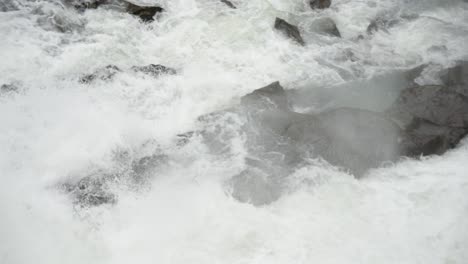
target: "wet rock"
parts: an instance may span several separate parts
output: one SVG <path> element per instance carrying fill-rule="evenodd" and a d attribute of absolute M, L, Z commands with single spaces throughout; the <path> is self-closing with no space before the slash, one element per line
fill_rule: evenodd
<path fill-rule="evenodd" d="M 350 171 L 357 177 L 363 176 L 368 169 L 380 167 L 383 163 L 397 160 L 400 154 L 399 141 L 401 131 L 398 125 L 391 120 L 378 113 L 365 110 L 349 108 L 341 108 L 317 114 L 319 131 L 318 135 L 323 135 L 312 145 L 317 153 L 330 163 L 334 165 Z"/>
<path fill-rule="evenodd" d="M 378 31 L 382 31 L 388 33 L 388 28 L 390 28 L 398 24 L 398 20 L 394 19 L 387 20 L 387 19 L 382 18 L 378 18 L 370 22 L 369 26 L 368 26 L 366 31 L 369 35 L 373 34 Z"/>
<path fill-rule="evenodd" d="M 406 129 L 401 143 L 402 155 L 411 157 L 423 155 L 441 155 L 449 149 L 453 149 L 468 132 L 468 128 L 452 128 L 450 127 L 437 125 L 425 120 L 416 118 L 412 122 Z"/>
<path fill-rule="evenodd" d="M 66 191 L 70 193 L 73 198 L 73 202 L 77 205 L 83 207 L 88 207 L 99 206 L 105 204 L 112 204 L 116 203 L 117 197 L 109 189 L 109 179 L 113 176 L 107 175 L 99 177 L 95 175 L 90 175 L 92 176 L 87 176 L 75 183 L 70 183 L 64 184 Z"/>
<path fill-rule="evenodd" d="M 0 1 L 0 11 L 2 12 L 6 12 L 15 11 L 19 10 L 18 4 L 15 1 L 11 0 L 4 0 Z"/>
<path fill-rule="evenodd" d="M 313 22 L 311 26 L 313 31 L 314 31 L 321 34 L 325 34 L 338 37 L 342 37 L 334 21 L 330 18 L 320 18 Z"/>
<path fill-rule="evenodd" d="M 141 72 L 150 75 L 154 77 L 158 77 L 161 75 L 166 74 L 173 75 L 177 73 L 175 69 L 167 67 L 162 65 L 157 64 L 150 64 L 146 66 L 134 66 L 133 65 L 132 70 L 136 72 Z"/>
<path fill-rule="evenodd" d="M 192 138 L 196 135 L 196 132 L 194 131 L 190 131 L 182 134 L 178 134 L 176 140 L 176 145 L 179 146 L 183 146 L 189 143 Z"/>
<path fill-rule="evenodd" d="M 39 26 L 46 30 L 56 31 L 62 33 L 68 33 L 79 32 L 85 27 L 86 21 L 79 17 L 75 12 L 71 12 L 70 10 L 63 7 L 60 2 L 56 1 L 57 2 L 45 2 L 41 5 L 35 7 L 31 12 L 38 16 L 36 21 Z"/>
<path fill-rule="evenodd" d="M 132 181 L 139 183 L 143 183 L 149 179 L 154 173 L 156 168 L 157 168 L 168 161 L 168 157 L 163 154 L 154 154 L 149 156 L 145 156 L 132 162 L 131 169 L 132 173 Z"/>
<path fill-rule="evenodd" d="M 150 22 L 154 21 L 154 16 L 158 13 L 160 13 L 164 11 L 163 7 L 157 6 L 141 6 L 133 3 L 127 2 L 127 9 L 126 7 L 127 12 L 131 14 L 139 17 L 142 21 L 146 22 Z"/>
<path fill-rule="evenodd" d="M 266 205 L 278 199 L 281 195 L 281 184 L 276 183 L 272 177 L 263 171 L 258 169 L 252 168 L 254 169 L 247 169 L 230 179 L 228 183 L 227 183 L 232 192 L 232 196 L 240 202 L 249 203 L 258 206 Z"/>
<path fill-rule="evenodd" d="M 256 90 L 251 93 L 246 95 L 241 98 L 241 104 L 248 106 L 262 107 L 266 109 L 271 108 L 275 108 L 288 109 L 288 102 L 284 88 L 280 84 L 279 82 L 275 82 Z"/>
<path fill-rule="evenodd" d="M 227 0 L 220 0 L 221 2 L 225 4 L 229 7 L 233 9 L 234 9 L 238 8 L 231 2 Z"/>
<path fill-rule="evenodd" d="M 305 46 L 305 43 L 299 31 L 298 27 L 291 24 L 280 18 L 276 18 L 274 26 L 274 28 L 282 33 L 287 37 L 292 39 L 301 45 Z"/>
<path fill-rule="evenodd" d="M 96 80 L 100 80 L 107 81 L 112 79 L 117 73 L 121 72 L 120 68 L 114 65 L 108 65 L 108 66 L 101 68 L 97 69 L 94 73 L 83 76 L 80 80 L 81 83 L 87 84 L 91 83 Z"/>
<path fill-rule="evenodd" d="M 322 9 L 329 8 L 331 5 L 331 0 L 310 0 L 309 3 L 310 7 L 313 9 Z"/>
<path fill-rule="evenodd" d="M 87 9 L 96 9 L 100 6 L 104 4 L 106 4 L 109 2 L 106 0 L 73 0 L 72 2 L 71 0 L 71 5 L 78 10 L 83 11 Z"/>
<path fill-rule="evenodd" d="M 404 126 L 411 124 L 414 118 L 422 119 L 440 126 L 457 127 L 468 127 L 468 101 L 467 97 L 453 90 L 446 86 L 436 85 L 429 85 L 425 86 L 418 86 L 412 87 L 403 91 L 393 107 L 391 111 L 392 116 L 400 122 Z"/>
<path fill-rule="evenodd" d="M 402 91 L 399 97 L 386 113 L 401 126 L 405 130 L 402 145 L 403 155 L 412 156 L 442 154 L 446 151 L 456 146 L 462 138 L 466 136 L 468 132 L 468 91 L 467 62 L 459 62 L 456 66 L 442 71 L 440 74 L 442 85 L 434 85 L 414 86 Z"/>
<path fill-rule="evenodd" d="M 19 89 L 16 85 L 12 84 L 4 84 L 0 86 L 0 94 L 9 93 L 13 93 L 18 91 Z"/>
<path fill-rule="evenodd" d="M 297 169 L 309 163 L 310 159 L 321 158 L 334 165 L 351 172 L 358 178 L 364 175 L 369 169 L 379 167 L 385 162 L 394 161 L 399 157 L 399 139 L 401 131 L 398 125 L 381 114 L 370 111 L 351 108 L 340 108 L 316 114 L 303 114 L 292 111 L 289 104 L 288 95 L 278 81 L 243 96 L 240 105 L 231 109 L 212 114 L 201 119 L 208 125 L 201 134 L 214 155 L 226 155 L 229 151 L 232 140 L 239 136 L 244 139 L 244 145 L 248 154 L 245 163 L 246 167 L 244 171 L 230 179 L 227 184 L 232 190 L 232 195 L 240 201 L 247 202 L 257 205 L 267 204 L 277 199 L 281 194 L 287 181 L 287 176 Z M 237 125 L 231 121 L 239 120 Z"/>
<path fill-rule="evenodd" d="M 444 85 L 448 86 L 452 91 L 460 94 L 468 98 L 468 61 L 461 61 L 456 64 L 458 65 L 443 71 L 441 74 L 441 79 Z"/>

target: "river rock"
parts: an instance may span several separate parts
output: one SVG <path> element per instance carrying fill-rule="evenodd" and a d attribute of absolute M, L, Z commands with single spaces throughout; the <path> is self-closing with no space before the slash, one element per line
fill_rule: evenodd
<path fill-rule="evenodd" d="M 320 18 L 314 21 L 311 26 L 311 29 L 316 32 L 322 34 L 330 35 L 332 36 L 341 37 L 341 35 L 335 23 L 332 19 L 327 17 L 328 18 Z"/>
<path fill-rule="evenodd" d="M 367 28 L 366 32 L 371 35 L 378 31 L 382 31 L 388 33 L 388 28 L 395 26 L 399 21 L 395 19 L 387 19 L 381 18 L 377 18 L 373 20 L 372 20 Z"/>
<path fill-rule="evenodd" d="M 414 86 L 402 91 L 399 97 L 387 112 L 388 115 L 400 125 L 405 132 L 401 148 L 403 153 L 408 156 L 430 155 L 435 154 L 442 154 L 446 151 L 456 146 L 463 137 L 465 137 L 468 131 L 468 91 L 467 62 L 459 62 L 456 66 L 442 71 L 440 74 L 442 85 L 434 85 Z"/>
<path fill-rule="evenodd" d="M 127 2 L 127 6 L 126 8 L 127 12 L 131 14 L 139 17 L 142 21 L 146 22 L 150 22 L 154 21 L 154 16 L 158 13 L 160 13 L 164 11 L 163 7 L 157 6 L 148 6 L 140 5 L 142 6 L 129 2 Z"/>
<path fill-rule="evenodd" d="M 229 7 L 233 9 L 234 9 L 238 8 L 231 2 L 227 0 L 220 0 L 221 2 L 225 4 Z"/>
<path fill-rule="evenodd" d="M 71 195 L 74 204 L 81 207 L 91 207 L 98 206 L 106 204 L 114 204 L 117 200 L 117 196 L 110 191 L 109 184 L 114 177 L 111 175 L 105 175 L 101 176 L 95 175 L 90 175 L 80 179 L 76 182 L 69 182 L 62 185 L 62 186 L 69 195 Z"/>
<path fill-rule="evenodd" d="M 68 1 L 72 6 L 78 10 L 83 11 L 87 9 L 95 9 L 104 4 L 108 4 L 108 0 L 71 0 L 73 1 Z"/>
<path fill-rule="evenodd" d="M 171 68 L 158 64 L 148 64 L 150 65 L 142 66 L 134 66 L 133 65 L 132 70 L 136 72 L 141 72 L 150 75 L 154 77 L 158 77 L 161 75 L 166 74 L 173 75 L 177 73 L 176 69 Z"/>
<path fill-rule="evenodd" d="M 451 91 L 458 93 L 468 98 L 468 61 L 459 61 L 456 66 L 452 67 L 441 72 L 441 80 L 443 84 L 450 88 Z"/>
<path fill-rule="evenodd" d="M 114 65 L 108 65 L 104 67 L 97 69 L 94 73 L 83 76 L 80 80 L 81 83 L 87 84 L 91 83 L 97 79 L 105 81 L 111 80 L 117 73 L 121 72 L 120 68 Z"/>
<path fill-rule="evenodd" d="M 411 124 L 414 118 L 422 119 L 437 125 L 452 127 L 468 127 L 468 99 L 463 95 L 453 90 L 449 87 L 440 85 L 428 85 L 426 86 L 417 86 L 406 89 L 401 93 L 393 108 L 394 117 L 401 122 L 403 126 Z"/>
<path fill-rule="evenodd" d="M 282 33 L 287 37 L 292 39 L 301 45 L 305 46 L 305 43 L 303 39 L 297 26 L 295 26 L 291 24 L 280 18 L 276 18 L 274 26 L 274 28 Z"/>
<path fill-rule="evenodd" d="M 19 10 L 18 6 L 16 2 L 12 0 L 3 0 L 1 1 L 0 2 L 0 11 L 2 12 L 6 12 Z"/>
<path fill-rule="evenodd" d="M 310 7 L 313 9 L 322 9 L 329 8 L 331 5 L 331 0 L 310 0 L 309 3 Z"/>
<path fill-rule="evenodd" d="M 0 94 L 9 93 L 11 93 L 18 92 L 19 88 L 14 84 L 4 84 L 0 86 Z"/>
<path fill-rule="evenodd" d="M 204 124 L 204 129 L 200 134 L 214 156 L 227 155 L 232 147 L 230 143 L 239 135 L 244 139 L 244 143 L 247 153 L 244 170 L 230 179 L 227 183 L 232 190 L 232 195 L 239 200 L 257 205 L 269 204 L 282 194 L 287 183 L 287 177 L 297 169 L 309 163 L 311 158 L 320 158 L 353 174 L 358 178 L 363 176 L 369 169 L 378 167 L 385 163 L 397 160 L 399 156 L 400 127 L 390 119 L 379 113 L 353 108 L 340 108 L 316 114 L 303 114 L 292 111 L 285 89 L 277 81 L 262 88 L 256 90 L 242 97 L 240 105 L 223 111 L 207 115 L 200 119 Z"/>

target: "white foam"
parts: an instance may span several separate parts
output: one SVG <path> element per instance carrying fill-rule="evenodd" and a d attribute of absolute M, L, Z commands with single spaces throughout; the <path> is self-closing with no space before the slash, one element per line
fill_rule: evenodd
<path fill-rule="evenodd" d="M 363 79 L 398 68 L 407 68 L 430 61 L 445 65 L 467 56 L 467 37 L 466 4 L 462 1 L 420 1 L 416 4 L 409 1 L 367 1 L 335 0 L 330 10 L 309 11 L 305 1 L 234 1 L 239 9 L 231 10 L 213 0 L 196 0 L 152 1 L 146 3 L 161 3 L 168 9 L 158 22 L 146 26 L 130 15 L 107 9 L 91 10 L 81 14 L 63 10 L 52 1 L 21 1 L 21 10 L 0 14 L 0 83 L 16 83 L 21 88 L 18 94 L 0 95 L 0 263 L 372 263 L 464 263 L 468 257 L 468 203 L 467 142 L 441 157 L 405 161 L 373 171 L 365 179 L 358 181 L 338 170 L 320 165 L 306 167 L 294 173 L 290 192 L 269 206 L 256 207 L 238 202 L 229 196 L 222 182 L 242 169 L 245 152 L 240 137 L 233 140 L 230 155 L 212 157 L 198 141 L 176 152 L 171 142 L 175 134 L 195 129 L 197 116 L 235 105 L 241 96 L 272 81 L 280 80 L 286 88 L 335 86 L 353 80 Z M 138 192 L 118 190 L 119 200 L 115 206 L 104 206 L 86 210 L 73 207 L 69 197 L 59 192 L 53 185 L 91 167 L 112 168 L 111 153 L 119 148 L 134 149 L 151 138 L 173 155 L 170 167 L 156 175 L 149 190 Z M 402 12 L 419 14 L 419 18 L 403 21 L 390 29 L 359 41 L 355 39 L 378 14 L 386 13 L 398 18 Z M 308 42 L 307 47 L 299 47 L 272 30 L 276 15 L 298 23 Z M 344 39 L 319 36 L 302 28 L 318 16 L 328 15 L 335 19 Z M 80 84 L 77 78 L 107 64 L 114 64 L 125 70 L 110 82 L 97 81 L 89 85 Z M 155 79 L 128 71 L 130 66 L 161 63 L 177 69 L 179 74 Z M 61 33 L 51 28 L 51 24 L 38 25 L 38 19 L 51 19 L 49 12 L 37 12 L 37 8 L 61 13 L 76 31 Z M 343 49 L 351 49 L 359 59 L 356 63 L 340 59 Z M 445 54 L 430 51 L 431 46 L 446 46 Z"/>

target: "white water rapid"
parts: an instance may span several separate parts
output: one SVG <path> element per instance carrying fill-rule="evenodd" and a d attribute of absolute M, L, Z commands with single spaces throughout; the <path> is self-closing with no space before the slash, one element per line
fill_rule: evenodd
<path fill-rule="evenodd" d="M 297 99 L 296 111 L 314 112 L 333 105 L 357 106 L 378 111 L 388 106 L 397 95 L 401 77 L 394 73 L 426 64 L 450 67 L 456 60 L 468 60 L 468 2 L 461 0 L 333 0 L 330 9 L 312 10 L 306 0 L 231 0 L 238 8 L 233 9 L 217 0 L 141 0 L 134 3 L 158 5 L 165 9 L 153 23 L 142 23 L 136 16 L 105 6 L 80 12 L 56 0 L 1 0 L 7 8 L 0 15 L 0 83 L 15 86 L 14 91 L 1 91 L 0 101 L 0 264 L 102 264 L 229 263 L 418 264 L 468 264 L 468 138 L 443 155 L 401 160 L 370 171 L 361 179 L 318 160 L 291 173 L 287 191 L 270 204 L 259 206 L 241 202 L 232 197 L 226 182 L 245 168 L 246 144 L 242 134 L 232 134 L 227 138 L 229 149 L 218 156 L 210 152 L 201 138 L 196 137 L 182 147 L 177 142 L 178 135 L 201 128 L 197 117 L 237 105 L 243 95 L 277 80 L 288 90 L 295 89 L 321 97 L 307 104 Z M 100 172 L 115 173 L 124 168 L 125 161 L 151 154 L 155 151 L 164 155 L 164 164 L 152 171 L 148 181 L 137 187 L 123 181 L 110 186 L 116 202 L 97 206 L 79 206 L 60 185 Z M 273 29 L 275 17 L 281 17 L 298 26 L 307 45 L 301 47 Z M 81 77 L 107 65 L 116 65 L 123 71 L 110 80 L 99 80 L 86 84 L 79 82 Z M 173 68 L 178 72 L 154 78 L 128 69 L 153 63 Z M 333 18 L 342 38 L 315 32 L 313 21 L 325 17 Z M 396 21 L 388 28 L 369 34 L 365 30 L 377 16 Z M 416 80 L 422 84 L 435 81 L 429 70 Z M 240 120 L 224 123 L 236 130 Z"/>

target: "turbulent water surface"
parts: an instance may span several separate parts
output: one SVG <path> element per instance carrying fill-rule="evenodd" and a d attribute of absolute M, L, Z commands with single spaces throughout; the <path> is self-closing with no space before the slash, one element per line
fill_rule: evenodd
<path fill-rule="evenodd" d="M 440 156 L 401 160 L 370 171 L 359 181 L 349 173 L 317 159 L 284 175 L 288 183 L 277 200 L 262 206 L 236 200 L 227 182 L 246 168 L 247 142 L 241 129 L 243 120 L 226 114 L 222 124 L 212 124 L 212 129 L 221 126 L 224 131 L 220 138 L 228 147 L 219 152 L 211 151 L 202 137 L 196 136 L 181 144 L 181 133 L 203 129 L 198 117 L 237 105 L 243 95 L 277 80 L 287 89 L 297 91 L 295 110 L 299 112 L 315 112 L 335 106 L 349 106 L 380 111 L 392 103 L 404 82 L 399 73 L 423 64 L 431 64 L 434 70 L 452 66 L 455 61 L 468 59 L 468 2 L 460 0 L 334 0 L 328 9 L 312 10 L 304 0 L 231 0 L 238 8 L 233 9 L 217 0 L 147 0 L 134 3 L 159 4 L 166 10 L 152 23 L 142 23 L 138 18 L 111 6 L 80 12 L 56 0 L 1 0 L 0 25 L 0 86 L 4 85 L 0 94 L 0 263 L 274 263 L 431 263 L 462 264 L 468 262 L 468 142 L 466 138 L 454 149 Z M 158 165 L 136 181 L 124 176 L 117 177 L 107 186 L 111 202 L 96 206 L 80 204 L 81 200 L 67 191 L 66 185 L 94 175 L 123 175 L 133 162 L 147 156 L 156 157 Z M 273 26 L 276 16 L 298 25 L 306 45 L 302 47 L 275 31 Z M 115 65 L 123 70 L 111 79 L 83 83 L 80 78 L 108 65 Z M 130 69 L 152 63 L 174 68 L 178 74 L 163 74 L 156 78 Z M 318 32 L 315 21 L 328 17 L 335 21 L 342 38 Z M 365 29 L 377 18 L 385 19 L 382 29 L 369 34 Z M 436 81 L 429 67 L 416 81 L 422 84 Z"/>

